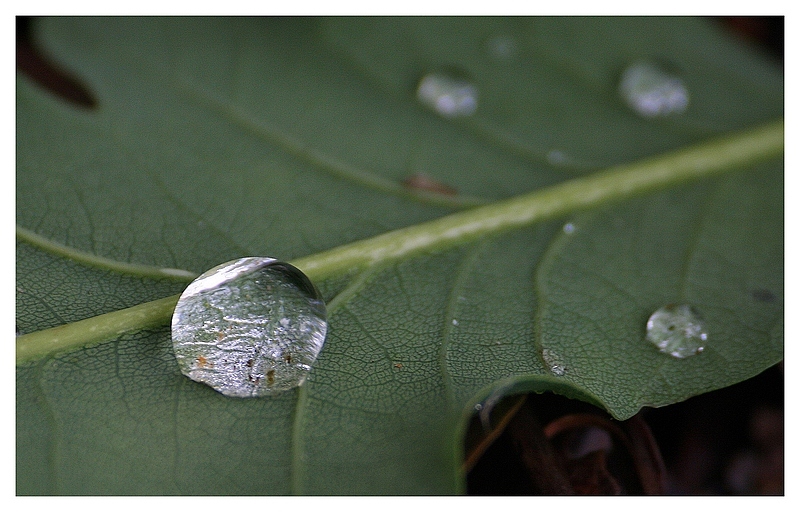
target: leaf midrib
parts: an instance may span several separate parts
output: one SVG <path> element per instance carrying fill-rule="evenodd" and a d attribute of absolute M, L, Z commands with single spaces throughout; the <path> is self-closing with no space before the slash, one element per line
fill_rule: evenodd
<path fill-rule="evenodd" d="M 379 235 L 295 260 L 291 263 L 306 273 L 313 282 L 387 264 L 431 250 L 444 250 L 492 234 L 497 234 L 599 205 L 618 201 L 689 181 L 702 179 L 782 154 L 784 143 L 783 119 L 768 124 L 631 164 L 618 166 L 589 176 L 578 178 L 526 194 Z M 138 306 L 46 330 L 17 337 L 17 363 L 37 359 L 58 351 L 73 349 L 111 339 L 120 334 L 118 326 L 114 326 L 114 315 L 131 316 L 127 311 L 136 308 L 146 309 L 141 326 L 130 325 L 125 329 L 138 330 L 170 316 L 178 296 L 174 296 Z M 30 236 L 26 240 L 36 246 L 62 256 L 75 258 L 87 254 L 48 241 L 42 237 Z M 89 255 L 79 261 L 100 266 L 109 265 L 114 261 Z M 53 343 L 66 332 L 73 339 L 67 344 Z M 101 330 L 92 320 L 102 317 L 104 322 Z M 117 263 L 113 270 L 125 270 L 126 263 Z M 159 307 L 143 308 L 158 303 Z"/>

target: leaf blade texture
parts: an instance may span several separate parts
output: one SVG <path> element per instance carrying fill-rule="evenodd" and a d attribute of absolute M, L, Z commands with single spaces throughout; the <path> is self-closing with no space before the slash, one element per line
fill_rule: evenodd
<path fill-rule="evenodd" d="M 782 70 L 701 20 L 689 18 L 418 18 L 412 19 L 52 18 L 36 25 L 37 45 L 91 88 L 99 106 L 91 111 L 76 109 L 20 76 L 17 83 L 17 223 L 55 242 L 116 261 L 198 273 L 237 256 L 263 255 L 289 260 L 437 218 L 477 201 L 497 201 L 779 119 L 783 112 Z M 128 334 L 114 341 L 17 367 L 17 493 L 22 494 L 440 494 L 463 492 L 461 429 L 476 405 L 506 393 L 552 391 L 594 402 L 621 419 L 643 407 L 666 405 L 753 376 L 783 358 L 783 163 L 777 158 L 581 212 L 318 282 L 329 304 L 330 333 L 316 366 L 302 388 L 269 399 L 231 400 L 179 374 L 166 327 Z M 21 242 L 17 243 L 17 330 L 33 332 L 178 293 L 183 285 L 84 265 Z M 642 58 L 663 59 L 680 72 L 691 95 L 685 114 L 657 120 L 640 118 L 617 97 L 616 80 L 626 65 Z M 669 302 L 690 302 L 702 311 L 710 333 L 707 351 L 685 360 L 673 360 L 644 343 L 644 325 L 650 313 Z M 453 68 L 476 82 L 481 95 L 475 116 L 445 120 L 415 101 L 415 85 L 425 72 Z M 421 192 L 403 183 L 421 173 L 458 194 Z M 498 37 L 514 43 L 508 56 L 491 54 Z"/>

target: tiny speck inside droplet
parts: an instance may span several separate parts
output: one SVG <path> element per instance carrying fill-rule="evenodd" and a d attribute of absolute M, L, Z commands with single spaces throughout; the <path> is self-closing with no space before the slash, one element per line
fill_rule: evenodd
<path fill-rule="evenodd" d="M 174 351 L 182 372 L 193 380 L 207 384 L 224 395 L 235 397 L 255 397 L 274 394 L 299 386 L 304 382 L 324 343 L 327 327 L 325 304 L 316 288 L 303 273 L 293 266 L 270 258 L 250 257 L 235 260 L 215 267 L 200 276 L 188 286 L 179 299 L 172 320 L 172 335 Z"/>
<path fill-rule="evenodd" d="M 422 78 L 417 89 L 417 97 L 420 102 L 445 117 L 458 117 L 471 115 L 476 111 L 478 103 L 478 88 L 469 81 L 440 73 L 429 73 Z"/>
<path fill-rule="evenodd" d="M 619 86 L 620 95 L 629 106 L 642 116 L 650 118 L 682 113 L 686 110 L 689 100 L 689 94 L 682 80 L 678 77 L 668 73 L 653 63 L 645 62 L 637 62 L 626 69 L 622 75 Z"/>
<path fill-rule="evenodd" d="M 648 341 L 656 346 L 659 351 L 677 358 L 685 358 L 702 352 L 708 337 L 705 329 L 705 325 L 700 315 L 692 306 L 684 304 L 679 305 L 671 304 L 659 309 L 652 314 L 648 320 L 646 327 L 646 337 Z"/>

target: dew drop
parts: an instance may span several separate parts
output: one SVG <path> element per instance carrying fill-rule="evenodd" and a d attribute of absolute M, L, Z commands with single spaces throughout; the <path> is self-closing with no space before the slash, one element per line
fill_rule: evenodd
<path fill-rule="evenodd" d="M 572 234 L 575 230 L 575 226 L 572 222 L 564 224 L 564 225 L 562 229 L 565 234 Z"/>
<path fill-rule="evenodd" d="M 553 165 L 561 165 L 565 164 L 568 158 L 565 152 L 557 149 L 549 150 L 546 156 L 549 163 Z"/>
<path fill-rule="evenodd" d="M 191 283 L 181 295 L 172 318 L 172 332 L 173 346 L 181 371 L 191 379 L 207 384 L 224 395 L 235 397 L 254 397 L 274 394 L 302 385 L 324 343 L 327 327 L 325 304 L 316 288 L 302 272 L 293 266 L 271 258 L 249 257 L 231 261 L 210 269 Z"/>
<path fill-rule="evenodd" d="M 487 49 L 490 56 L 494 59 L 500 61 L 507 61 L 512 59 L 517 53 L 517 46 L 515 42 L 511 37 L 503 35 L 500 35 L 493 37 L 487 41 Z"/>
<path fill-rule="evenodd" d="M 661 352 L 677 358 L 685 358 L 703 352 L 707 336 L 704 323 L 701 316 L 692 306 L 684 304 L 669 304 L 655 311 L 647 321 L 646 330 L 646 337 L 648 341 L 656 346 Z"/>
<path fill-rule="evenodd" d="M 560 357 L 554 352 L 550 349 L 544 348 L 542 351 L 542 358 L 546 366 L 550 372 L 557 376 L 562 376 L 566 374 L 566 368 L 562 362 L 560 361 Z"/>
<path fill-rule="evenodd" d="M 429 73 L 420 80 L 417 90 L 417 99 L 423 104 L 445 117 L 452 118 L 457 117 L 470 116 L 476 111 L 478 103 L 478 89 L 474 84 L 464 79 L 441 73 Z"/>
<path fill-rule="evenodd" d="M 619 86 L 619 92 L 626 103 L 633 109 L 642 116 L 650 118 L 681 113 L 686 110 L 689 100 L 689 94 L 683 82 L 680 78 L 665 71 L 656 64 L 648 62 L 636 62 L 627 68 L 622 75 Z"/>

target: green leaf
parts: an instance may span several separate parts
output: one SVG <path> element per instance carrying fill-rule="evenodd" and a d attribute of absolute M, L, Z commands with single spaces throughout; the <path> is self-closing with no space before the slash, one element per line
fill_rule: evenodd
<path fill-rule="evenodd" d="M 17 368 L 17 493 L 22 494 L 440 494 L 464 491 L 462 435 L 476 404 L 521 391 L 556 392 L 593 402 L 619 418 L 741 381 L 783 359 L 783 194 L 781 69 L 699 19 L 685 18 L 423 18 L 337 19 L 58 18 L 41 20 L 35 31 L 42 50 L 85 83 L 99 102 L 96 109 L 75 108 L 19 75 L 17 94 L 17 328 L 24 346 L 40 331 L 101 315 L 110 330 L 122 326 L 120 309 L 143 305 L 139 331 L 120 328 L 112 341 L 22 362 Z M 166 324 L 171 299 L 145 304 L 181 292 L 180 278 L 250 254 L 290 259 L 316 279 L 328 302 L 330 327 L 325 347 L 306 384 L 291 392 L 265 399 L 231 399 L 186 378 L 177 369 Z M 686 113 L 661 119 L 641 119 L 618 98 L 615 85 L 626 64 L 653 58 L 679 71 L 691 96 Z M 654 310 L 670 302 L 689 302 L 704 315 L 709 337 L 705 352 L 681 361 L 662 354 L 644 340 L 645 322 Z M 481 92 L 476 116 L 444 119 L 415 102 L 415 84 L 425 72 L 450 68 L 471 78 Z M 453 195 L 403 185 L 420 173 L 459 192 Z M 492 55 L 496 41 L 512 41 L 510 54 Z"/>

